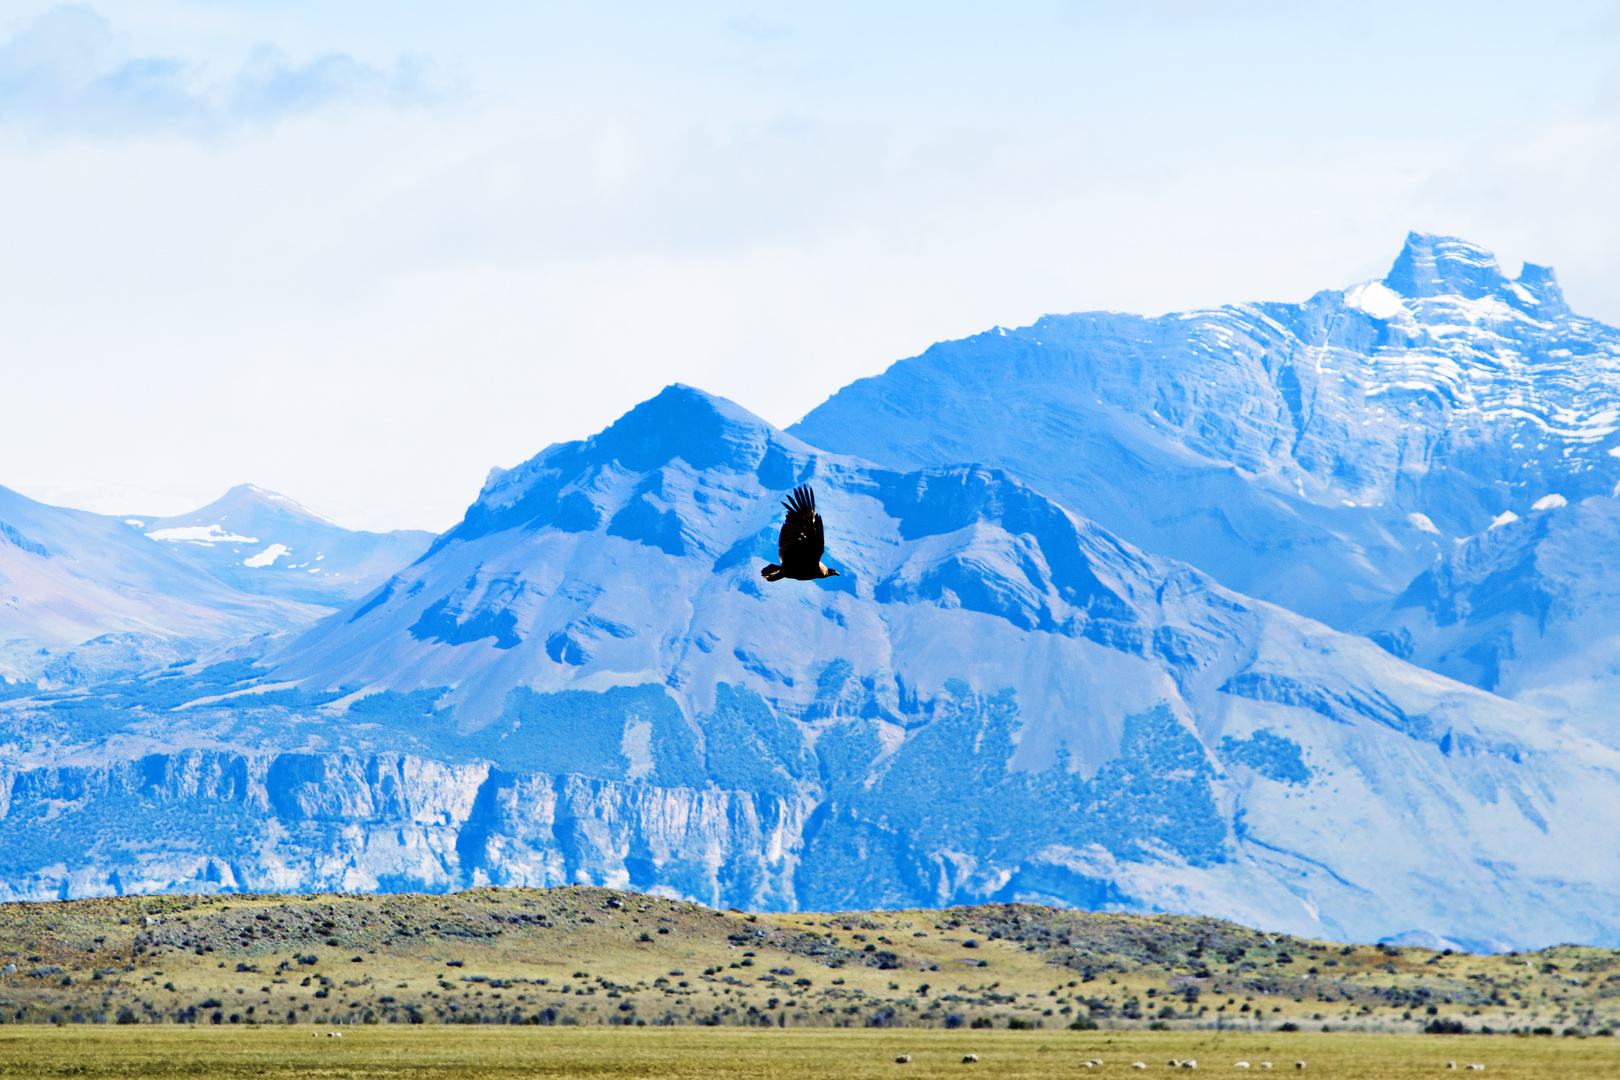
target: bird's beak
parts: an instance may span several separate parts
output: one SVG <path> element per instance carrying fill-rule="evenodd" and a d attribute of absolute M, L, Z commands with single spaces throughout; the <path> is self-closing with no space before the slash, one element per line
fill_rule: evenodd
<path fill-rule="evenodd" d="M 840 576 L 840 572 L 837 570 L 829 567 L 829 576 Z"/>

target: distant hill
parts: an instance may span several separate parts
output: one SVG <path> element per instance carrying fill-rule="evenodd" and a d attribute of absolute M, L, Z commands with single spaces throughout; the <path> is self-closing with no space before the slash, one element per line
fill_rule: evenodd
<path fill-rule="evenodd" d="M 453 895 L 227 895 L 105 899 L 5 906 L 0 912 L 0 951 L 17 959 L 0 977 L 8 995 L 7 1022 L 351 1025 L 371 1023 L 1018 1029 L 1319 1030 L 1553 1031 L 1609 1034 L 1620 1013 L 1600 976 L 1615 965 L 1609 950 L 1560 948 L 1510 959 L 1393 946 L 1341 945 L 1277 935 L 1205 918 L 1081 913 L 1023 904 L 928 910 L 761 914 L 721 911 L 659 897 L 568 886 L 549 890 L 480 889 Z"/>
<path fill-rule="evenodd" d="M 139 534 L 120 519 L 38 503 L 0 487 L 0 677 L 78 683 L 189 658 L 226 640 L 307 624 L 329 610 L 299 601 L 244 593 L 217 579 L 170 549 Z"/>
<path fill-rule="evenodd" d="M 758 910 L 898 908 L 1019 900 L 1127 912 L 1190 911 L 1300 936 L 1495 950 L 1573 941 L 1620 946 L 1620 839 L 1602 826 L 1620 809 L 1620 755 L 1602 702 L 1607 691 L 1608 560 L 1581 554 L 1607 535 L 1614 470 L 1603 364 L 1613 331 L 1568 315 L 1546 270 L 1506 278 L 1484 252 L 1455 240 L 1415 236 L 1386 280 L 1291 305 L 1254 305 L 1172 317 L 1070 316 L 937 349 L 846 391 L 808 420 L 891 461 L 829 451 L 694 387 L 671 386 L 591 438 L 551 446 L 512 470 L 495 470 L 458 525 L 319 622 L 90 684 L 88 678 L 0 689 L 0 896 L 16 899 L 229 889 L 402 891 L 593 883 Z M 265 493 L 239 489 L 230 504 L 179 520 L 117 525 L 124 543 L 218 591 L 221 577 L 264 590 L 346 589 L 407 540 L 355 539 Z M 838 578 L 766 584 L 787 491 L 814 484 Z M 291 602 L 230 589 L 221 598 L 253 608 Z M 1555 695 L 1546 676 L 1556 656 L 1571 662 Z M 1215 580 L 1224 574 L 1272 597 L 1258 600 Z M 44 542 L 22 521 L 14 547 Z M 1074 511 L 1071 498 L 1130 535 Z M 1207 567 L 1145 549 L 1136 536 Z"/>
<path fill-rule="evenodd" d="M 365 594 L 422 554 L 433 540 L 431 532 L 403 530 L 379 534 L 345 529 L 287 497 L 249 484 L 231 488 L 222 498 L 190 514 L 160 518 L 128 518 L 126 524 L 170 548 L 181 557 L 242 592 L 337 607 Z"/>

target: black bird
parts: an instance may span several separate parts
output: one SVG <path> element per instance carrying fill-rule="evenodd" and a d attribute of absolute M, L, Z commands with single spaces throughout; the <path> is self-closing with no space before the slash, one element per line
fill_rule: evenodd
<path fill-rule="evenodd" d="M 770 582 L 786 578 L 797 580 L 815 580 L 839 575 L 839 571 L 822 565 L 821 560 L 825 547 L 822 517 L 816 512 L 813 491 L 808 484 L 795 489 L 783 504 L 788 512 L 779 536 L 779 564 L 770 564 L 761 569 L 762 576 Z"/>

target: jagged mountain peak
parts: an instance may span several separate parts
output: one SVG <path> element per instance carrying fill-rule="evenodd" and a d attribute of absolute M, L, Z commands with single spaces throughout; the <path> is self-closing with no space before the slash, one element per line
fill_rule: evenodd
<path fill-rule="evenodd" d="M 726 398 L 683 384 L 673 384 L 631 410 L 601 432 L 585 439 L 553 445 L 512 470 L 494 469 L 461 523 L 446 533 L 434 547 L 524 525 L 536 528 L 552 524 L 566 531 L 585 531 L 594 528 L 621 507 L 630 494 L 658 503 L 663 497 L 658 480 L 645 479 L 677 465 L 691 472 L 756 473 L 765 484 L 791 488 L 818 451 Z M 632 493 L 623 489 L 628 477 L 643 478 L 643 485 Z"/>
<path fill-rule="evenodd" d="M 1619 330 L 1569 314 L 1551 269 L 1528 262 L 1516 280 L 1505 277 L 1491 251 L 1458 238 L 1413 232 L 1386 279 L 1319 293 L 1304 303 L 1252 303 L 1152 317 L 1104 312 L 1046 316 L 1029 325 L 942 343 L 843 389 L 789 430 L 819 447 L 906 469 L 968 460 L 1000 466 L 1142 549 L 1193 563 L 1240 592 L 1277 602 L 1343 629 L 1358 628 L 1442 553 L 1447 539 L 1477 534 L 1506 511 L 1525 516 L 1550 491 L 1572 502 L 1613 491 L 1620 480 Z"/>
<path fill-rule="evenodd" d="M 1500 267 L 1494 253 L 1462 238 L 1410 231 L 1404 246 L 1381 285 L 1410 300 L 1450 295 L 1472 300 L 1496 298 L 1515 308 L 1546 317 L 1568 314 L 1568 308 L 1551 268 L 1526 263 L 1518 280 L 1509 279 Z"/>
<path fill-rule="evenodd" d="M 696 470 L 722 467 L 745 472 L 757 467 L 772 445 L 804 458 L 816 451 L 731 400 L 676 382 L 634 408 L 584 445 L 593 462 L 611 460 L 632 471 L 645 472 L 679 459 Z"/>

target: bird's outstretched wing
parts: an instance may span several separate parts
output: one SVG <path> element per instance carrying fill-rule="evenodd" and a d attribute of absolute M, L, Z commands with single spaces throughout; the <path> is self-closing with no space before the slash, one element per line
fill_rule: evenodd
<path fill-rule="evenodd" d="M 790 576 L 798 569 L 813 569 L 819 566 L 824 550 L 824 533 L 822 519 L 816 511 L 813 491 L 807 484 L 795 489 L 783 504 L 788 512 L 779 536 L 779 561 Z"/>

